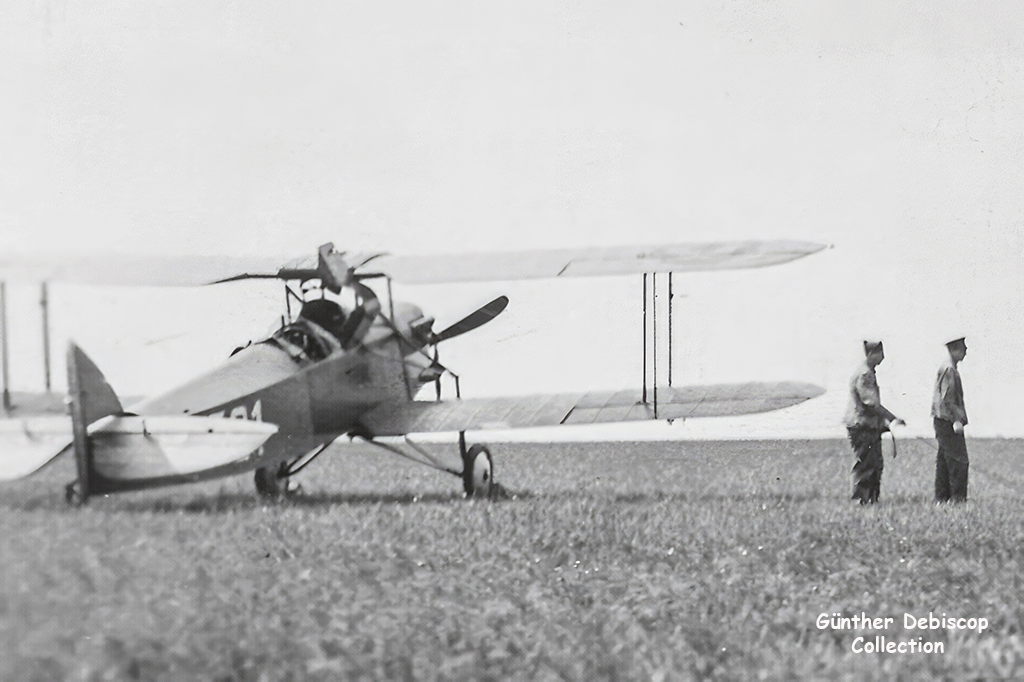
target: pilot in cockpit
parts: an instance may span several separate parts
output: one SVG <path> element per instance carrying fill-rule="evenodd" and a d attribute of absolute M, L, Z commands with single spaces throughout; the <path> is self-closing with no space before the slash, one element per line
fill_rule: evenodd
<path fill-rule="evenodd" d="M 304 301 L 299 317 L 314 323 L 338 338 L 340 337 L 346 317 L 343 308 L 336 302 L 326 298 L 321 298 Z"/>
<path fill-rule="evenodd" d="M 313 328 L 328 333 L 329 338 L 325 339 L 326 344 L 330 346 L 329 354 L 344 348 L 349 348 L 365 330 L 368 317 L 371 321 L 377 312 L 376 306 L 368 313 L 366 301 L 361 302 L 352 310 L 348 312 L 337 302 L 326 297 L 315 279 L 303 284 L 303 304 L 297 321 L 304 321 Z M 375 297 L 371 302 L 376 303 Z"/>
<path fill-rule="evenodd" d="M 346 317 L 344 310 L 338 303 L 325 297 L 318 287 L 304 283 L 303 288 L 303 304 L 295 324 L 286 326 L 279 332 L 281 340 L 287 343 L 294 352 L 315 360 L 323 358 L 341 350 L 340 334 L 342 333 Z"/>

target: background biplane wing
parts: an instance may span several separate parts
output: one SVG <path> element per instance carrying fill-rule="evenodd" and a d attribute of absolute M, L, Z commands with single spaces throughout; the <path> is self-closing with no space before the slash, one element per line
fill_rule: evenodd
<path fill-rule="evenodd" d="M 0 256 L 0 280 L 27 282 L 56 281 L 104 285 L 175 286 L 197 286 L 211 284 L 242 273 L 276 272 L 288 266 L 280 257 L 255 257 L 197 254 L 193 255 L 165 254 L 50 252 L 17 253 L 8 251 Z"/>
<path fill-rule="evenodd" d="M 330 267 L 336 272 L 352 269 L 358 277 L 388 276 L 398 282 L 413 284 L 597 276 L 752 268 L 784 263 L 818 251 L 827 245 L 808 242 L 776 240 L 772 241 L 700 242 L 644 246 L 623 246 L 527 250 L 523 251 L 402 256 L 379 253 L 331 253 Z M 315 258 L 299 258 L 286 262 L 280 257 L 214 255 L 47 253 L 8 253 L 0 254 L 0 279 L 14 281 L 62 281 L 92 284 L 166 286 L 192 286 L 247 279 L 320 277 L 323 264 Z"/>
<path fill-rule="evenodd" d="M 522 428 L 545 426 L 741 415 L 770 411 L 794 405 L 822 394 L 824 389 L 811 384 L 793 382 L 754 383 L 659 388 L 657 409 L 652 402 L 642 403 L 640 391 L 634 389 L 600 392 L 464 399 L 449 401 L 417 401 L 379 405 L 359 420 L 367 432 L 374 437 L 403 435 L 413 433 Z"/>
<path fill-rule="evenodd" d="M 49 392 L 39 392 L 11 391 L 9 395 L 11 406 L 0 414 L 6 413 L 5 417 L 21 417 L 55 415 L 68 415 L 68 409 L 65 393 Z"/>

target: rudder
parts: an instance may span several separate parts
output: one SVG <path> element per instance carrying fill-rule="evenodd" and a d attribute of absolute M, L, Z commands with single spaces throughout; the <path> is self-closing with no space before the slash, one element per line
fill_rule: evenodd
<path fill-rule="evenodd" d="M 123 409 L 113 390 L 95 363 L 73 342 L 69 342 L 67 353 L 68 391 L 69 408 L 72 420 L 73 443 L 78 479 L 67 487 L 67 498 L 70 503 L 85 504 L 92 490 L 92 476 L 93 468 L 91 446 L 87 430 L 89 425 L 106 416 L 123 414 Z"/>

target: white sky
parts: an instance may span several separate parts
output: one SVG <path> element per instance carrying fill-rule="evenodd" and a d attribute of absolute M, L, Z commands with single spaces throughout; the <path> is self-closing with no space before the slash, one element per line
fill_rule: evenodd
<path fill-rule="evenodd" d="M 931 385 L 947 336 L 960 330 L 971 348 L 962 368 L 973 436 L 1024 436 L 1024 355 L 1020 351 L 1024 245 L 1024 15 L 1015 2 L 966 3 L 800 2 L 375 2 L 98 2 L 17 1 L 0 4 L 0 248 L 303 254 L 330 240 L 343 249 L 414 253 L 757 238 L 819 241 L 834 248 L 789 265 L 754 271 L 676 277 L 675 383 L 794 379 L 825 385 L 826 396 L 783 412 L 749 418 L 572 430 L 574 437 L 660 437 L 840 435 L 847 385 L 865 335 L 884 338 L 888 357 L 878 372 L 885 402 L 909 423 L 908 433 L 928 435 Z M 640 278 L 603 279 L 397 288 L 395 297 L 420 303 L 443 327 L 501 292 L 513 300 L 499 320 L 442 348 L 442 360 L 461 372 L 465 396 L 640 386 Z M 55 385 L 63 385 L 63 342 L 71 335 L 91 354 L 121 394 L 152 394 L 218 363 L 236 345 L 263 334 L 283 309 L 280 287 L 259 283 L 200 290 L 130 290 L 52 285 Z M 36 288 L 8 286 L 15 388 L 42 387 Z"/>

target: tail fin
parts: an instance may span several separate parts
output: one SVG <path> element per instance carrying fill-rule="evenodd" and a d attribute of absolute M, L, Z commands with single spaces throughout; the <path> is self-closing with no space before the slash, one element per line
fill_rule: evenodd
<path fill-rule="evenodd" d="M 69 342 L 67 353 L 68 391 L 69 407 L 72 420 L 73 444 L 78 476 L 76 489 L 74 484 L 68 487 L 68 499 L 83 505 L 88 499 L 92 486 L 91 474 L 93 470 L 91 446 L 87 431 L 89 425 L 105 416 L 123 414 L 123 409 L 116 395 L 95 363 L 73 342 Z"/>
<path fill-rule="evenodd" d="M 69 342 L 67 354 L 67 363 L 69 396 L 72 402 L 82 405 L 82 416 L 86 426 L 106 416 L 124 413 L 122 405 L 104 376 L 92 360 L 73 342 Z"/>

